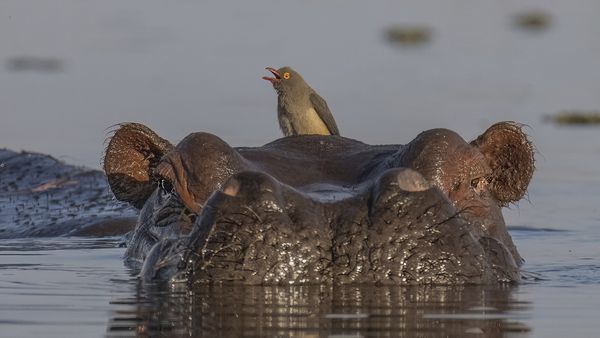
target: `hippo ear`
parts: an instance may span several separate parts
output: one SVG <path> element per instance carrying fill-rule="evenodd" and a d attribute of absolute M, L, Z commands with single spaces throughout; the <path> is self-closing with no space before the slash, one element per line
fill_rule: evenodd
<path fill-rule="evenodd" d="M 522 130 L 522 125 L 513 122 L 507 121 L 497 123 L 490 127 L 480 136 L 471 142 L 472 145 L 478 148 L 485 157 L 492 170 L 492 174 L 489 178 L 489 189 L 493 196 L 503 205 L 520 200 L 526 192 L 535 168 L 534 161 L 534 147 Z"/>
<path fill-rule="evenodd" d="M 111 189 L 118 200 L 128 202 L 137 208 L 141 208 L 147 199 L 155 189 L 156 184 L 152 178 L 152 173 L 162 156 L 173 147 L 169 142 L 161 138 L 146 126 L 136 123 L 127 123 L 120 125 L 111 138 L 105 151 L 104 162 L 104 169 Z"/>

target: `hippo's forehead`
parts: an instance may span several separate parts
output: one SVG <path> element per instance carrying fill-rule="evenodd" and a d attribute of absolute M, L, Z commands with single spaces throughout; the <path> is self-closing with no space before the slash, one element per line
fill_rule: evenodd
<path fill-rule="evenodd" d="M 219 138 L 211 134 L 205 133 L 194 133 L 185 138 L 174 148 L 164 155 L 154 171 L 155 175 L 160 179 L 164 179 L 172 185 L 173 192 L 177 194 L 188 209 L 197 212 L 210 193 L 219 188 L 221 183 L 234 173 L 237 166 L 235 162 L 236 157 L 232 148 Z"/>
<path fill-rule="evenodd" d="M 465 143 L 465 145 L 450 151 L 445 158 L 434 166 L 436 173 L 432 178 L 439 182 L 445 191 L 463 182 L 478 178 L 483 178 L 491 173 L 491 169 L 487 163 L 485 158 L 479 150 Z"/>
<path fill-rule="evenodd" d="M 286 138 L 279 142 L 256 148 L 235 149 L 216 136 L 208 133 L 195 133 L 189 135 L 163 157 L 155 172 L 160 177 L 167 179 L 186 206 L 191 210 L 198 211 L 202 203 L 232 175 L 242 170 L 258 170 L 271 175 L 279 181 L 299 189 L 319 183 L 335 183 L 345 185 L 359 185 L 364 177 L 363 173 L 370 168 L 377 167 L 376 162 L 383 161 L 386 157 L 398 159 L 394 167 L 406 167 L 414 169 L 447 194 L 462 184 L 478 178 L 485 178 L 491 171 L 484 155 L 475 147 L 466 142 L 457 133 L 444 129 L 435 129 L 422 133 L 408 145 L 372 146 L 338 137 L 320 138 Z"/>
<path fill-rule="evenodd" d="M 447 192 L 454 186 L 462 181 L 484 177 L 490 174 L 491 170 L 484 156 L 479 150 L 468 143 L 454 132 L 444 129 L 435 129 L 422 133 L 405 148 L 401 155 L 399 164 L 408 166 L 422 174 L 428 180 L 440 187 L 443 191 Z"/>

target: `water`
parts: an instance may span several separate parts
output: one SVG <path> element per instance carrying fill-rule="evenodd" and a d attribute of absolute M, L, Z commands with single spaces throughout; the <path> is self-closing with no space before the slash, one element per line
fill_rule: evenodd
<path fill-rule="evenodd" d="M 537 169 L 526 200 L 504 212 L 513 237 L 526 263 L 524 268 L 532 279 L 517 286 L 500 288 L 458 287 L 379 288 L 371 287 L 214 287 L 197 290 L 140 286 L 131 271 L 123 265 L 119 238 L 94 239 L 66 238 L 7 240 L 0 242 L 0 337 L 175 336 L 315 336 L 348 337 L 388 336 L 435 337 L 594 337 L 600 328 L 596 315 L 600 304 L 600 209 L 597 197 L 600 190 L 600 134 L 597 128 L 567 128 L 544 124 L 541 116 L 567 109 L 600 110 L 600 24 L 596 18 L 600 5 L 596 0 L 559 1 L 471 1 L 311 1 L 193 2 L 165 3 L 160 1 L 58 2 L 8 0 L 0 2 L 0 117 L 0 146 L 46 152 L 76 164 L 99 167 L 107 127 L 123 121 L 140 121 L 174 142 L 195 130 L 214 132 L 233 145 L 261 145 L 278 137 L 274 92 L 261 78 L 265 66 L 293 65 L 327 99 L 343 135 L 372 143 L 406 143 L 422 130 L 438 127 L 451 128 L 470 140 L 498 119 L 525 122 L 538 150 Z M 413 47 L 390 46 L 385 40 L 385 29 L 397 23 L 424 24 L 432 28 L 431 42 Z M 512 15 L 531 8 L 540 8 L 552 15 L 548 29 L 537 32 L 522 31 L 512 26 Z M 16 71 L 8 65 L 22 55 L 60 63 L 54 70 Z"/>
<path fill-rule="evenodd" d="M 521 299 L 522 288 L 452 287 L 335 287 L 313 286 L 269 287 L 217 286 L 190 289 L 180 286 L 167 287 L 151 286 L 142 287 L 121 264 L 119 257 L 123 252 L 118 246 L 119 239 L 94 240 L 71 238 L 60 239 L 11 241 L 2 245 L 1 252 L 3 259 L 0 292 L 3 300 L 0 310 L 2 321 L 2 335 L 7 337 L 50 336 L 75 337 L 105 335 L 111 337 L 131 336 L 161 333 L 167 336 L 184 336 L 203 334 L 210 336 L 221 334 L 225 336 L 342 336 L 394 335 L 399 332 L 440 335 L 440 327 L 447 334 L 460 335 L 466 332 L 485 332 L 495 336 L 505 332 L 528 333 L 530 329 L 525 322 L 531 315 L 532 301 Z"/>
<path fill-rule="evenodd" d="M 544 229 L 517 227 L 511 232 L 528 261 L 525 267 L 528 275 L 543 279 L 525 282 L 517 286 L 491 287 L 450 287 L 296 286 L 254 287 L 232 286 L 207 286 L 189 289 L 182 286 L 140 285 L 132 271 L 124 267 L 121 258 L 124 252 L 120 238 L 87 239 L 77 238 L 24 239 L 4 241 L 0 247 L 0 324 L 2 337 L 70 337 L 97 336 L 118 337 L 163 335 L 168 336 L 290 336 L 363 337 L 374 336 L 461 337 L 468 335 L 491 337 L 592 337 L 597 331 L 597 308 L 600 303 L 600 269 L 597 238 L 588 238 L 589 231 Z"/>
<path fill-rule="evenodd" d="M 106 329 L 107 315 L 110 311 L 110 299 L 130 290 L 130 285 L 134 280 L 123 266 L 122 261 L 123 249 L 118 247 L 119 239 L 52 238 L 48 239 L 3 241 L 0 247 L 0 292 L 2 301 L 0 305 L 0 337 L 84 337 L 101 336 Z"/>

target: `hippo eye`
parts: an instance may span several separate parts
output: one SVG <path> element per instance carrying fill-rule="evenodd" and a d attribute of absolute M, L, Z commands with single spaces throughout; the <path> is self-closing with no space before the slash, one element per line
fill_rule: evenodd
<path fill-rule="evenodd" d="M 158 184 L 159 182 L 159 186 L 163 192 L 171 194 L 174 194 L 175 192 L 173 185 L 167 180 L 163 178 L 160 178 Z"/>
<path fill-rule="evenodd" d="M 290 78 L 290 74 L 289 72 L 285 72 L 283 75 L 284 80 L 285 79 L 289 79 Z"/>
<path fill-rule="evenodd" d="M 472 189 L 476 191 L 481 192 L 486 184 L 488 183 L 487 179 L 483 177 L 479 177 L 479 178 L 472 179 L 470 184 Z"/>

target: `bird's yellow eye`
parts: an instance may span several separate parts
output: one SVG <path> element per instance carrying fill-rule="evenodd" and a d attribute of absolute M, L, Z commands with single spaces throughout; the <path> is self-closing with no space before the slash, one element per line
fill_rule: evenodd
<path fill-rule="evenodd" d="M 290 78 L 290 74 L 289 72 L 285 72 L 283 75 L 284 80 L 285 79 L 289 79 Z"/>

